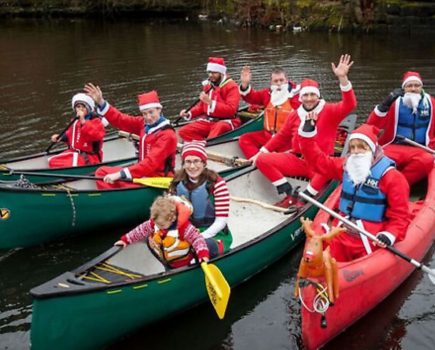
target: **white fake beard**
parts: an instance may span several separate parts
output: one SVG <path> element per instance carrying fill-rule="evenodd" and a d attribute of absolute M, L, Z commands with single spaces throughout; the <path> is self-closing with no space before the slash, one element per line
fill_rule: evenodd
<path fill-rule="evenodd" d="M 371 151 L 366 152 L 358 154 L 351 154 L 348 158 L 345 165 L 345 169 L 347 172 L 354 185 L 358 185 L 364 182 L 371 173 L 370 169 L 371 169 L 373 159 L 373 155 Z"/>
<path fill-rule="evenodd" d="M 289 97 L 290 94 L 288 90 L 290 84 L 286 83 L 279 86 L 277 85 L 271 85 L 271 101 L 272 105 L 276 106 L 281 104 L 285 102 Z"/>
<path fill-rule="evenodd" d="M 417 112 L 417 108 L 421 99 L 421 94 L 408 92 L 407 94 L 406 92 L 403 98 L 403 102 L 407 107 L 412 109 L 414 114 L 415 113 Z"/>

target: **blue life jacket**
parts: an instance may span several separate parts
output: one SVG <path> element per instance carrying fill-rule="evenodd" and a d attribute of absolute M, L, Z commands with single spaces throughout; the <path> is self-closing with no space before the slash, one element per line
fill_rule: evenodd
<path fill-rule="evenodd" d="M 400 99 L 399 108 L 398 122 L 397 129 L 397 134 L 405 137 L 419 143 L 419 144 L 426 145 L 426 136 L 428 128 L 429 128 L 431 112 L 431 107 L 427 100 L 425 95 L 420 101 L 417 110 L 415 114 L 414 114 L 412 109 L 403 104 L 403 99 Z"/>
<path fill-rule="evenodd" d="M 383 221 L 387 203 L 385 194 L 380 190 L 379 185 L 380 180 L 386 169 L 396 164 L 389 158 L 384 156 L 371 167 L 371 175 L 367 177 L 364 183 L 357 186 L 354 185 L 347 172 L 345 170 L 343 177 L 343 183 L 339 208 L 345 214 L 352 218 L 376 222 L 381 222 Z"/>
<path fill-rule="evenodd" d="M 183 196 L 189 200 L 192 204 L 193 208 L 193 212 L 191 220 L 192 224 L 197 227 L 202 226 L 210 226 L 215 220 L 215 208 L 213 202 L 213 196 L 211 196 L 208 190 L 208 182 L 206 181 L 194 190 L 190 192 L 182 181 L 177 184 L 176 189 L 178 196 Z"/>

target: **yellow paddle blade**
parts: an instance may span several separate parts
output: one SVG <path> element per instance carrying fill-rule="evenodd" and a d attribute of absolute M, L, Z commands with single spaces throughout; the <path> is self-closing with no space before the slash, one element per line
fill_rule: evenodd
<path fill-rule="evenodd" d="M 172 177 L 146 177 L 144 178 L 135 178 L 132 180 L 134 184 L 135 183 L 151 187 L 167 189 L 170 185 L 173 179 Z"/>
<path fill-rule="evenodd" d="M 212 264 L 208 264 L 202 261 L 201 266 L 205 275 L 205 281 L 208 294 L 211 302 L 219 318 L 219 319 L 223 319 L 225 314 L 231 290 L 229 285 L 222 273 L 217 266 Z"/>

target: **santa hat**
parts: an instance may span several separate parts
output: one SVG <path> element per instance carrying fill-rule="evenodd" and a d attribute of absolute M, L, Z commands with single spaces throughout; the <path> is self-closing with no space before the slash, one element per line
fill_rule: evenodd
<path fill-rule="evenodd" d="M 207 160 L 207 154 L 205 148 L 206 142 L 204 141 L 193 141 L 184 144 L 182 149 L 181 156 L 183 161 L 187 156 L 195 156 L 199 157 L 202 161 L 206 162 Z"/>
<path fill-rule="evenodd" d="M 379 129 L 375 126 L 374 125 L 362 124 L 361 126 L 354 130 L 351 134 L 349 138 L 349 141 L 353 139 L 359 139 L 365 141 L 368 145 L 373 153 L 375 153 L 377 145 L 378 145 L 378 140 L 377 136 L 379 132 Z"/>
<path fill-rule="evenodd" d="M 222 74 L 225 74 L 226 72 L 226 68 L 225 63 L 223 58 L 217 57 L 209 57 L 206 71 L 209 72 L 218 72 Z"/>
<path fill-rule="evenodd" d="M 93 111 L 95 107 L 95 104 L 93 99 L 89 96 L 83 93 L 79 93 L 75 95 L 74 95 L 72 99 L 72 109 L 74 110 L 77 104 L 84 104 L 89 113 Z"/>
<path fill-rule="evenodd" d="M 320 97 L 319 85 L 317 81 L 310 79 L 305 79 L 301 82 L 300 86 L 299 99 L 301 102 L 301 97 L 305 94 L 309 93 L 313 93 Z"/>
<path fill-rule="evenodd" d="M 411 81 L 416 81 L 423 85 L 422 79 L 419 73 L 418 72 L 408 71 L 404 73 L 402 81 L 402 88 L 404 88 L 407 83 Z"/>
<path fill-rule="evenodd" d="M 138 95 L 138 101 L 139 109 L 142 111 L 151 108 L 162 108 L 157 92 L 153 89 L 152 91 Z"/>

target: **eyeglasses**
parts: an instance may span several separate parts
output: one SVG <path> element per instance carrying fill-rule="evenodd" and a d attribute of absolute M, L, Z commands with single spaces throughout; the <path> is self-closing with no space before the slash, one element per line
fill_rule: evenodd
<path fill-rule="evenodd" d="M 196 159 L 192 160 L 186 160 L 184 161 L 184 165 L 188 166 L 193 165 L 197 166 L 198 165 L 203 162 L 201 159 Z"/>

